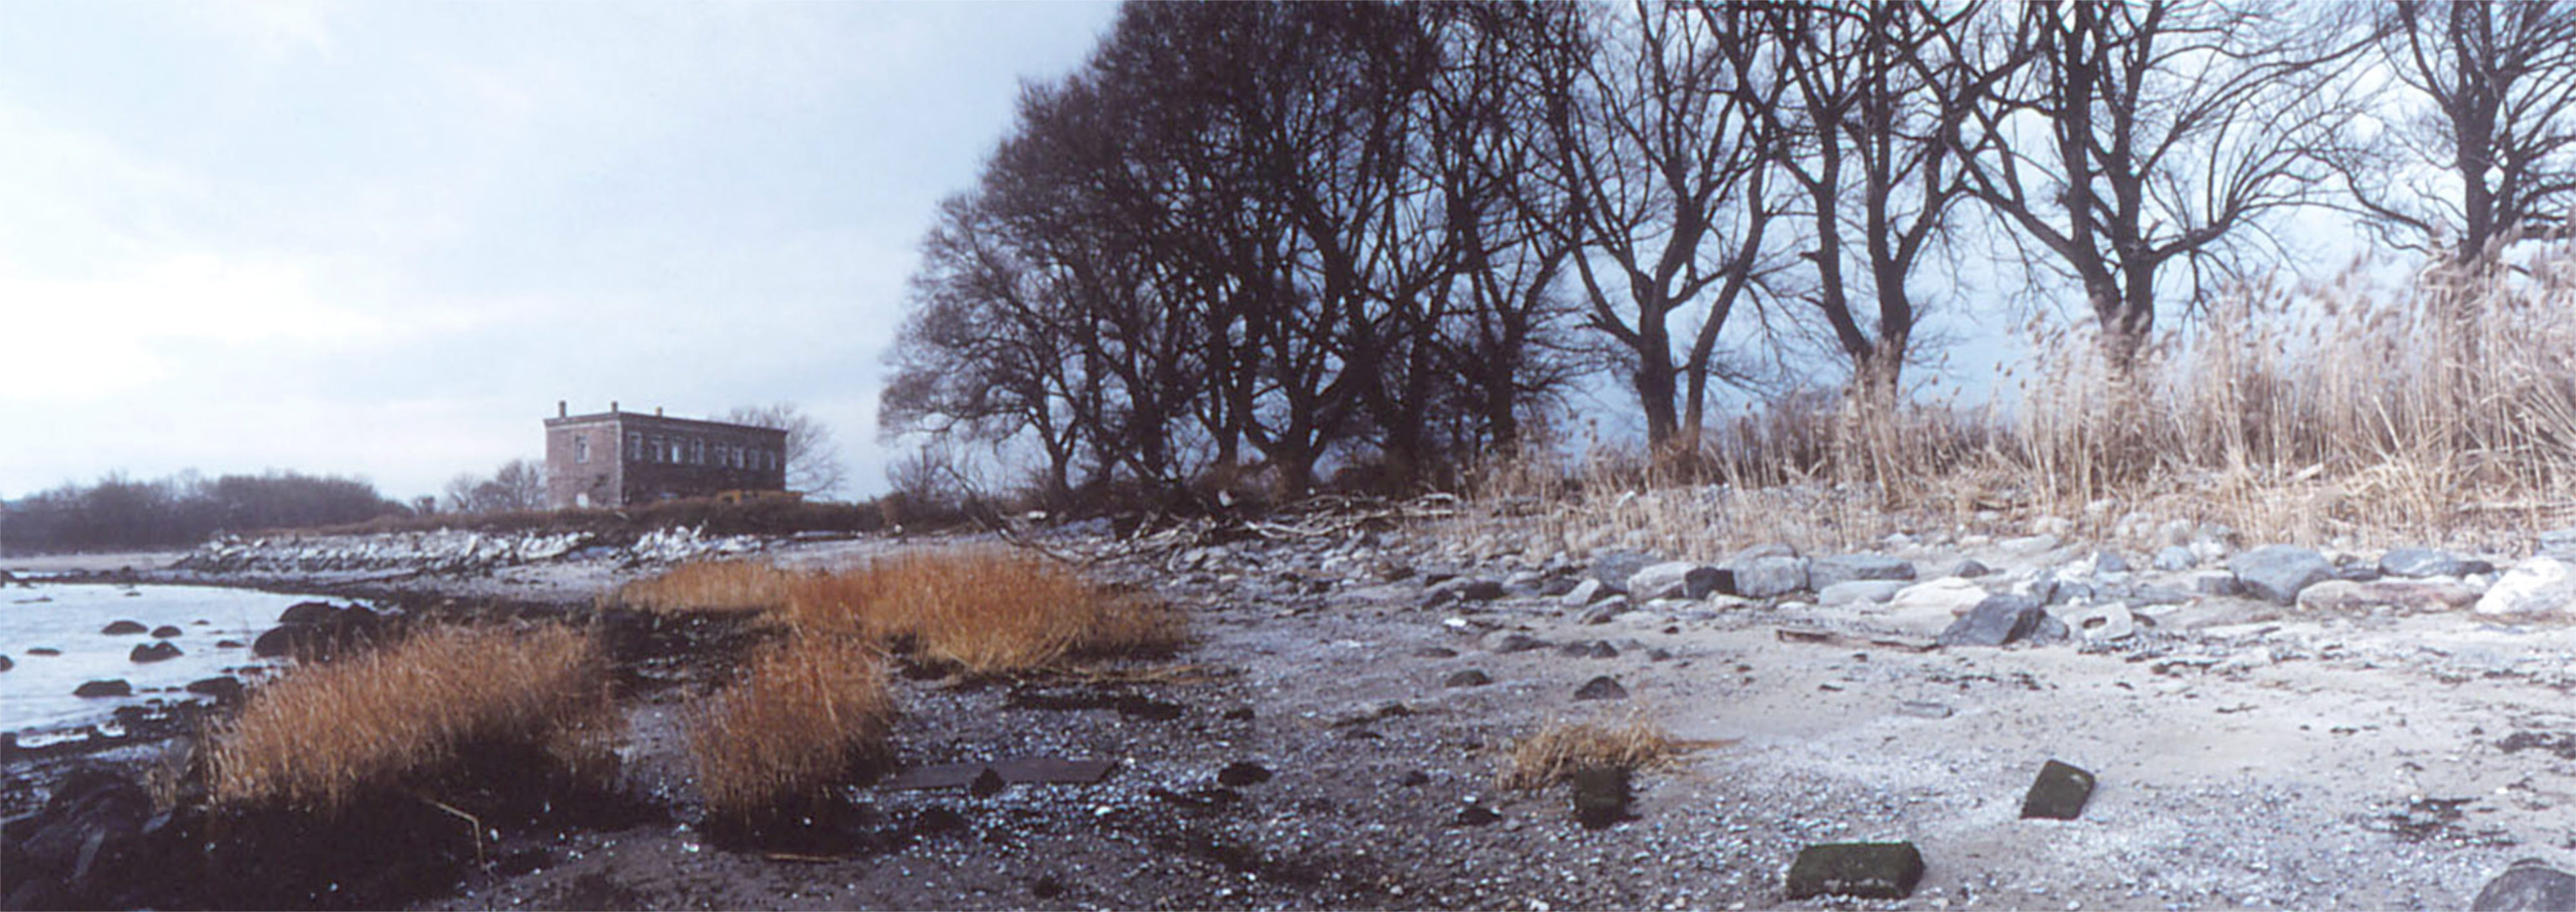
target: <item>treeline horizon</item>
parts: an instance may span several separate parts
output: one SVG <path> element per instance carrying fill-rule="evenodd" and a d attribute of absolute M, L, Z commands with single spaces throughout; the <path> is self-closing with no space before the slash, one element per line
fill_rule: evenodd
<path fill-rule="evenodd" d="M 360 479 L 275 469 L 258 475 L 230 474 L 210 479 L 190 470 L 146 482 L 114 471 L 87 485 L 75 482 L 0 503 L 0 553 L 21 554 L 195 546 L 220 532 L 243 532 L 348 524 L 390 515 L 413 515 L 414 509 L 382 496 L 370 482 Z"/>
<path fill-rule="evenodd" d="M 2566 239 L 2576 189 L 2576 4 L 2085 3 L 1470 4 L 1128 3 L 1089 60 L 1067 77 L 1026 85 L 1017 120 L 973 188 L 946 201 L 925 241 L 880 409 L 883 433 L 921 445 L 903 471 L 914 482 L 972 474 L 942 463 L 981 458 L 1026 476 L 1040 501 L 1070 504 L 1129 489 L 1170 494 L 1257 476 L 1285 494 L 1329 481 L 1385 490 L 1454 486 L 1464 470 L 1575 418 L 1569 395 L 1594 378 L 1615 378 L 1656 453 L 1694 456 L 1727 423 L 1713 403 L 1732 390 L 1775 401 L 1828 390 L 1861 411 L 1902 407 L 1913 371 L 1943 355 L 1932 317 L 1967 313 L 2017 324 L 2011 298 L 2082 301 L 2102 385 L 2139 386 L 2166 340 L 2282 270 L 2300 252 L 2280 234 L 2294 213 L 2339 213 L 2383 248 L 2416 254 L 2449 281 L 2514 282 L 2506 253 L 2521 241 Z M 2477 294 L 2420 296 L 2449 319 L 2475 321 Z M 1959 289 L 1966 259 L 2007 271 L 1992 288 Z"/>

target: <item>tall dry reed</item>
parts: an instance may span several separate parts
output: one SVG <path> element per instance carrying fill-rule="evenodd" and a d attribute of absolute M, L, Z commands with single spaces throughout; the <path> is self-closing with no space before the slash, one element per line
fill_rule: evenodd
<path fill-rule="evenodd" d="M 883 663 L 874 647 L 855 637 L 797 633 L 767 648 L 748 668 L 739 681 L 692 713 L 688 728 L 689 748 L 709 813 L 734 819 L 820 797 L 823 790 L 845 778 L 855 765 L 885 758 L 894 705 L 886 687 Z"/>

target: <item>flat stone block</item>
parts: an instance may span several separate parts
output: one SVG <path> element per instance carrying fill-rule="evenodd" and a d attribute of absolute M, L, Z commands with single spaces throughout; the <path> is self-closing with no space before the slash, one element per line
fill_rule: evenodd
<path fill-rule="evenodd" d="M 1810 845 L 1802 849 L 1787 874 L 1786 895 L 1792 901 L 1830 894 L 1867 899 L 1900 899 L 1909 896 L 1924 874 L 1924 864 L 1918 849 L 1909 842 L 1889 843 L 1842 843 Z"/>
<path fill-rule="evenodd" d="M 2026 795 L 2021 814 L 2023 819 L 2045 819 L 2072 820 L 2079 817 L 2095 785 L 2095 775 L 2076 767 L 2053 759 L 2047 761 Z"/>

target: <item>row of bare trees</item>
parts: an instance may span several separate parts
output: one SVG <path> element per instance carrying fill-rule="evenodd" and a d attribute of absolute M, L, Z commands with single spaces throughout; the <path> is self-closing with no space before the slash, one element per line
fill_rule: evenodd
<path fill-rule="evenodd" d="M 1696 442 L 1722 387 L 1815 384 L 1820 368 L 1869 401 L 1896 402 L 1930 314 L 1950 305 L 1981 250 L 2027 287 L 2082 296 L 2116 377 L 2124 377 L 2155 329 L 2228 282 L 2277 267 L 2289 249 L 2277 232 L 2293 209 L 2354 212 L 2395 242 L 2481 263 L 2507 239 L 2564 233 L 2576 185 L 2576 7 L 2566 3 L 2319 5 L 2188 2 L 1999 4 L 1920 1 L 1748 4 L 1131 4 L 1084 68 L 1026 91 L 1018 122 L 974 190 L 947 202 L 927 241 L 881 414 L 889 431 L 1026 449 L 1050 494 L 1128 483 L 1172 491 L 1194 477 L 1265 469 L 1282 489 L 1306 489 L 1326 466 L 1369 468 L 1383 484 L 1435 482 L 1469 456 L 1509 446 L 1591 374 L 1616 373 L 1657 445 Z"/>

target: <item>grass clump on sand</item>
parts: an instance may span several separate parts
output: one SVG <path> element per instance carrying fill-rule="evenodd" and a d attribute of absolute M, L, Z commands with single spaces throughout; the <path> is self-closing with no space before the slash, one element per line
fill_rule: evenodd
<path fill-rule="evenodd" d="M 254 692 L 238 716 L 215 733 L 209 758 L 212 799 L 219 805 L 275 805 L 333 815 L 370 795 L 436 776 L 482 749 L 532 750 L 577 776 L 604 781 L 615 761 L 611 748 L 622 721 L 613 703 L 607 661 L 595 639 L 585 632 L 552 625 L 523 633 L 497 627 L 460 626 L 426 629 L 388 647 L 324 665 L 302 668 Z"/>
<path fill-rule="evenodd" d="M 999 548 L 961 548 L 899 554 L 856 570 L 833 573 L 799 573 L 750 562 L 694 563 L 621 589 L 619 602 L 658 611 L 764 611 L 802 635 L 860 636 L 879 644 L 909 648 L 923 660 L 956 665 L 971 674 L 1002 674 L 1046 669 L 1067 660 L 1166 654 L 1186 640 L 1182 616 L 1161 600 L 1095 583 L 1062 564 Z"/>
<path fill-rule="evenodd" d="M 1693 745 L 1678 741 L 1658 726 L 1639 718 L 1616 726 L 1551 721 L 1534 734 L 1507 745 L 1505 765 L 1496 782 L 1499 788 L 1532 792 L 1568 779 L 1577 770 L 1587 768 L 1612 768 L 1632 771 L 1669 763 Z"/>
<path fill-rule="evenodd" d="M 799 634 L 773 645 L 753 662 L 739 681 L 695 712 L 687 737 L 709 814 L 736 820 L 810 800 L 858 764 L 887 756 L 887 734 L 894 712 L 879 655 L 864 643 L 848 637 Z"/>

